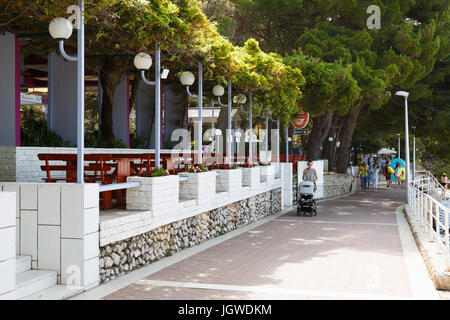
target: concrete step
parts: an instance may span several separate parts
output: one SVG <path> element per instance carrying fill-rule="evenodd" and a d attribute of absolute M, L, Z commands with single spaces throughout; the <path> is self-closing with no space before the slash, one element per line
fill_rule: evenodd
<path fill-rule="evenodd" d="M 66 285 L 55 285 L 48 288 L 37 292 L 22 298 L 22 300 L 61 300 L 68 299 L 82 292 L 83 292 L 83 287 L 72 286 Z"/>
<path fill-rule="evenodd" d="M 31 270 L 31 256 L 16 256 L 16 274 L 19 273 L 25 272 Z"/>
<path fill-rule="evenodd" d="M 29 271 L 18 273 L 16 276 L 16 289 L 14 293 L 15 299 L 20 299 L 40 291 L 56 285 L 57 281 L 57 271 L 37 270 L 29 270 Z"/>

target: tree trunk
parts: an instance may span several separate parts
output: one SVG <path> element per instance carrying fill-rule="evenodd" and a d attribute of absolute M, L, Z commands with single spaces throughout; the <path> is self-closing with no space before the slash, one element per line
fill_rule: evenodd
<path fill-rule="evenodd" d="M 115 89 L 121 79 L 124 72 L 122 66 L 118 57 L 113 57 L 106 60 L 100 72 L 100 80 L 102 88 L 103 93 L 102 100 L 100 132 L 100 137 L 106 141 L 112 143 L 115 139 L 113 128 L 113 105 Z"/>
<path fill-rule="evenodd" d="M 320 148 L 327 137 L 327 133 L 328 133 L 331 125 L 333 114 L 332 110 L 327 110 L 324 115 L 317 117 L 313 119 L 313 126 L 306 145 L 306 151 L 308 159 L 314 160 L 318 160 L 320 157 Z"/>
<path fill-rule="evenodd" d="M 358 106 L 357 108 L 351 111 L 346 115 L 340 137 L 340 144 L 339 151 L 337 155 L 337 161 L 336 165 L 338 173 L 345 173 L 347 169 L 349 161 L 349 151 L 351 146 L 353 133 L 356 127 L 357 121 L 362 107 Z"/>
<path fill-rule="evenodd" d="M 136 108 L 136 97 L 140 81 L 140 79 L 138 75 L 137 74 L 133 77 L 135 78 L 130 82 L 130 96 L 129 98 L 130 112 L 134 109 Z"/>
<path fill-rule="evenodd" d="M 327 159 L 328 161 L 328 171 L 333 171 L 333 165 L 336 147 L 336 142 L 337 142 L 336 138 L 337 120 L 338 116 L 337 115 L 333 115 L 330 127 L 328 132 L 325 137 L 325 139 L 323 143 L 322 159 Z M 329 137 L 333 137 L 333 141 L 330 142 L 328 139 Z"/>

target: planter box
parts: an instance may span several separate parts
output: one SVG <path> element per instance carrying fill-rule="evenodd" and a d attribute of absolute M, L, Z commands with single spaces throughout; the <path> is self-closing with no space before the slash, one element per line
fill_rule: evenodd
<path fill-rule="evenodd" d="M 250 190 L 254 190 L 260 186 L 260 168 L 261 167 L 258 166 L 251 168 L 242 168 L 242 185 L 245 186 L 250 186 Z"/>
<path fill-rule="evenodd" d="M 176 175 L 168 175 L 170 176 L 150 177 L 140 177 L 134 176 L 127 179 L 128 182 L 141 182 L 141 187 L 127 189 L 126 206 L 127 210 L 150 210 L 153 217 L 162 216 L 166 216 L 172 214 L 178 210 L 179 196 L 179 177 Z"/>
<path fill-rule="evenodd" d="M 180 173 L 179 176 L 182 177 L 188 177 L 189 180 L 179 182 L 179 195 L 180 199 L 196 199 L 198 204 L 203 204 L 210 201 L 214 198 L 216 190 L 216 171 L 208 171 L 210 172 L 190 173 Z"/>
<path fill-rule="evenodd" d="M 221 170 L 217 170 L 221 175 L 217 175 L 216 184 L 216 188 L 217 192 L 228 192 L 229 195 L 239 194 L 242 190 L 242 169 L 238 168 L 238 169 Z"/>
<path fill-rule="evenodd" d="M 265 185 L 269 185 L 273 184 L 275 176 L 276 170 L 276 166 L 274 165 L 270 165 L 268 166 L 260 166 L 261 182 L 267 184 Z"/>

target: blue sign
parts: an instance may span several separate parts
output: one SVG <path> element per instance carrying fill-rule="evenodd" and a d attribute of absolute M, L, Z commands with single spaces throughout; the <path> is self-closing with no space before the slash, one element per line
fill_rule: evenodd
<path fill-rule="evenodd" d="M 308 132 L 308 130 L 293 130 L 293 132 L 292 130 L 293 134 L 307 134 Z"/>

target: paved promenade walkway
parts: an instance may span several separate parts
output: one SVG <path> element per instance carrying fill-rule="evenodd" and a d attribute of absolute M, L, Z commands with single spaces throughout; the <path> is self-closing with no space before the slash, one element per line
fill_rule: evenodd
<path fill-rule="evenodd" d="M 323 201 L 318 204 L 318 215 L 314 217 L 304 216 L 300 217 L 292 210 L 215 239 L 209 242 L 176 254 L 90 291 L 75 298 L 82 299 L 275 299 L 439 299 L 413 239 L 408 225 L 399 207 L 403 204 L 404 190 L 382 188 L 376 193 L 370 190 L 334 200 Z"/>

